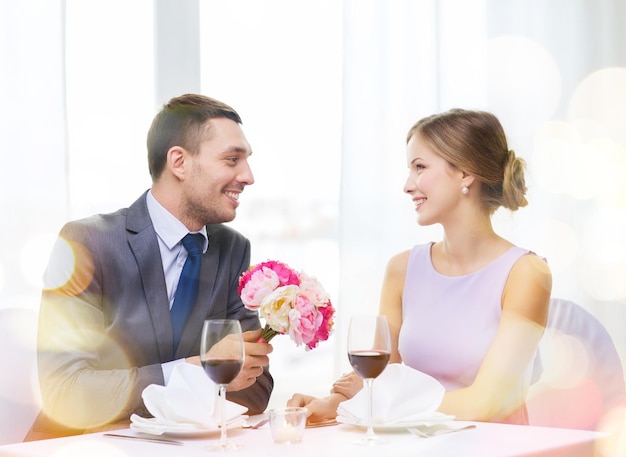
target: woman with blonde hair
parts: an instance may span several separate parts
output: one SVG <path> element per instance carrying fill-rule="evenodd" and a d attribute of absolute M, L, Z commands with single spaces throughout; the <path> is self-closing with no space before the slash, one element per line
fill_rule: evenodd
<path fill-rule="evenodd" d="M 402 363 L 436 378 L 446 389 L 439 411 L 455 416 L 459 420 L 491 421 L 524 424 L 529 423 L 525 403 L 536 348 L 545 328 L 552 285 L 551 273 L 545 260 L 501 237 L 493 229 L 491 217 L 500 206 L 513 211 L 527 205 L 524 174 L 525 164 L 508 146 L 504 130 L 496 117 L 488 112 L 453 109 L 419 120 L 408 132 L 406 153 L 409 172 L 403 191 L 413 200 L 419 225 L 441 224 L 444 233 L 441 240 L 415 246 L 392 257 L 387 266 L 380 296 L 380 313 L 387 317 L 392 337 L 391 363 Z M 339 403 L 353 396 L 363 385 L 356 373 L 348 373 L 335 382 L 330 395 L 321 399 L 296 393 L 287 404 L 307 406 L 311 423 L 334 417 Z"/>

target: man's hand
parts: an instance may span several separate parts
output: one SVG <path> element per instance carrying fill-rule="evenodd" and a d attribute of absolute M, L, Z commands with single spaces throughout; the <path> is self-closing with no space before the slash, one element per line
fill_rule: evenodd
<path fill-rule="evenodd" d="M 268 355 L 273 351 L 272 345 L 264 342 L 257 342 L 261 336 L 262 328 L 254 331 L 248 331 L 242 333 L 244 344 L 244 363 L 242 369 L 238 375 L 227 387 L 227 391 L 238 391 L 246 388 L 255 383 L 257 377 L 263 373 L 263 367 L 269 365 L 269 359 Z M 201 366 L 200 356 L 186 357 L 186 362 Z"/>
<path fill-rule="evenodd" d="M 256 382 L 256 378 L 263 373 L 263 367 L 269 365 L 269 359 L 268 355 L 273 351 L 272 345 L 268 343 L 258 341 L 261 336 L 262 329 L 257 329 L 259 330 L 243 332 L 244 347 L 245 357 L 243 367 L 239 374 L 227 387 L 227 391 L 236 391 L 244 389 L 250 386 Z"/>

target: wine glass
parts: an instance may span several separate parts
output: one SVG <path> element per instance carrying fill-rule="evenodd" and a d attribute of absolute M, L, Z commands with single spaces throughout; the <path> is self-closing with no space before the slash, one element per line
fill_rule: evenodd
<path fill-rule="evenodd" d="M 381 315 L 353 316 L 350 321 L 348 335 L 348 358 L 355 372 L 364 379 L 366 385 L 368 401 L 367 418 L 367 431 L 365 437 L 357 441 L 358 444 L 373 445 L 383 444 L 389 442 L 374 433 L 372 414 L 372 390 L 373 380 L 383 372 L 387 365 L 390 357 L 391 347 L 390 333 L 386 317 Z"/>
<path fill-rule="evenodd" d="M 221 426 L 220 442 L 208 448 L 212 450 L 224 451 L 236 449 L 241 446 L 227 439 L 225 410 L 226 402 L 226 388 L 229 383 L 234 380 L 241 370 L 244 359 L 244 346 L 240 321 L 232 319 L 216 319 L 214 320 L 205 320 L 203 325 L 200 354 L 201 363 L 206 373 L 219 387 L 219 403 Z"/>

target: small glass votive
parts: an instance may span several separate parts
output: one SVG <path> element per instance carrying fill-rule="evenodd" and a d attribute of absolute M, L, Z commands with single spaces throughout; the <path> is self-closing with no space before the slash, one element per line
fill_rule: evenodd
<path fill-rule="evenodd" d="M 286 407 L 282 408 L 273 409 L 269 411 L 269 421 L 271 433 L 275 443 L 282 444 L 294 444 L 300 442 L 302 438 L 306 424 L 307 410 L 303 407 Z"/>

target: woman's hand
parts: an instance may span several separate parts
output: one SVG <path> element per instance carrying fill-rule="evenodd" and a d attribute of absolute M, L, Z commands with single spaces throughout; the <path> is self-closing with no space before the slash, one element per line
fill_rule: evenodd
<path fill-rule="evenodd" d="M 303 407 L 307 408 L 307 423 L 316 423 L 336 418 L 337 414 L 337 408 L 341 402 L 353 397 L 363 386 L 362 378 L 354 372 L 350 372 L 341 376 L 333 385 L 330 396 L 320 398 L 297 393 L 287 402 L 287 406 Z"/>
<path fill-rule="evenodd" d="M 287 406 L 304 407 L 307 409 L 307 423 L 315 423 L 336 418 L 337 414 L 337 409 L 340 402 L 346 400 L 347 398 L 340 394 L 332 394 L 329 396 L 323 398 L 319 398 L 307 395 L 296 393 L 292 397 L 287 403 Z"/>
<path fill-rule="evenodd" d="M 356 393 L 362 389 L 363 385 L 363 380 L 356 372 L 352 371 L 352 372 L 344 374 L 334 383 L 332 388 L 331 393 L 341 394 L 348 399 L 353 397 Z"/>

